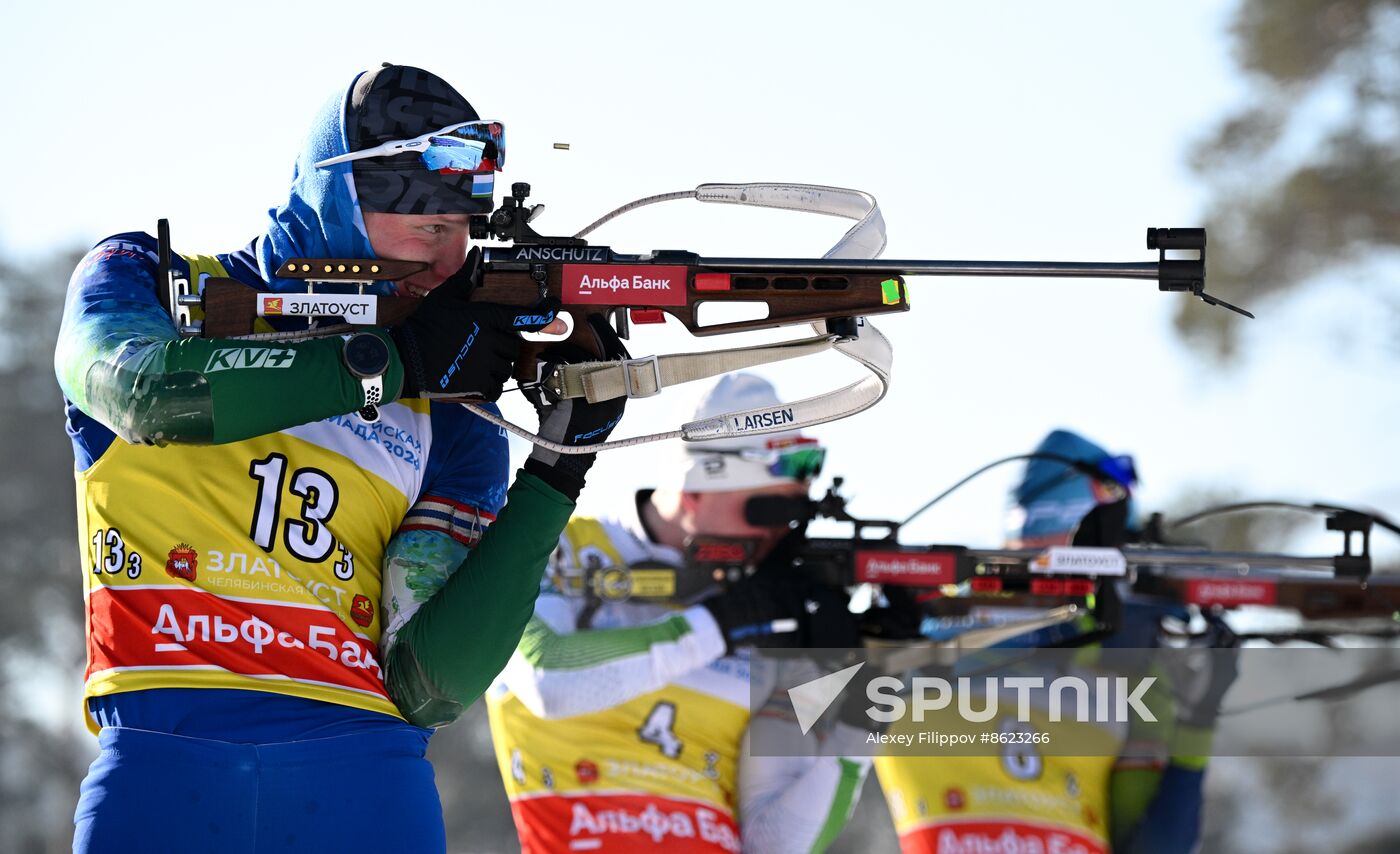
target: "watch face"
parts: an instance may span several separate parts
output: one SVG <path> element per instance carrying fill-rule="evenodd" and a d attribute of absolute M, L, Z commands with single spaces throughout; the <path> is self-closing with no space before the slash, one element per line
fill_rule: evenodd
<path fill-rule="evenodd" d="M 350 371 L 358 377 L 365 378 L 382 375 L 389 365 L 390 357 L 387 344 L 381 338 L 369 333 L 358 333 L 347 339 L 344 349 L 344 359 Z"/>

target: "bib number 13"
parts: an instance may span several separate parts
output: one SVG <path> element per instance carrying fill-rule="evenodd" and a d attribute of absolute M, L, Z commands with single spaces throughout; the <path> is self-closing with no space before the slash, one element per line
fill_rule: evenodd
<path fill-rule="evenodd" d="M 258 483 L 250 530 L 250 539 L 265 551 L 272 550 L 282 516 L 281 507 L 285 485 L 292 496 L 301 499 L 297 518 L 288 518 L 283 522 L 281 532 L 284 545 L 290 553 L 307 562 L 322 562 L 328 558 L 336 546 L 335 538 L 326 526 L 337 508 L 338 490 L 333 478 L 319 469 L 304 467 L 291 472 L 289 484 L 287 480 L 288 461 L 284 455 L 273 453 L 266 458 L 251 462 L 248 474 Z"/>

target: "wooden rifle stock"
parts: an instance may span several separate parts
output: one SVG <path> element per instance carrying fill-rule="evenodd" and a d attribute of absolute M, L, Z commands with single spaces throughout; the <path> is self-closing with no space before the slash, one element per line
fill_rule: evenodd
<path fill-rule="evenodd" d="M 692 262 L 640 263 L 632 256 L 615 258 L 605 247 L 589 247 L 601 251 L 605 263 L 581 265 L 560 261 L 520 263 L 484 261 L 478 271 L 480 282 L 468 299 L 513 306 L 555 303 L 573 320 L 564 341 L 600 359 L 603 345 L 588 319 L 595 314 L 612 319 L 624 337 L 632 324 L 659 323 L 669 313 L 696 337 L 909 310 L 905 280 L 900 274 L 833 271 L 814 258 L 806 269 L 764 268 L 758 258 L 751 269 L 722 271 Z M 257 316 L 301 316 L 297 292 L 279 292 L 261 297 L 258 291 L 230 278 L 209 278 L 204 283 L 202 337 L 237 337 L 252 334 Z M 427 268 L 419 262 L 355 259 L 291 259 L 276 275 L 316 283 L 362 284 L 379 279 L 399 280 Z M 377 296 L 374 326 L 393 326 L 417 310 L 421 301 L 413 297 Z M 702 323 L 701 307 L 706 304 L 763 304 L 766 314 L 759 318 Z M 536 362 L 542 351 L 561 340 L 523 341 L 516 369 L 516 379 L 533 382 Z M 268 308 L 268 298 L 281 301 Z"/>

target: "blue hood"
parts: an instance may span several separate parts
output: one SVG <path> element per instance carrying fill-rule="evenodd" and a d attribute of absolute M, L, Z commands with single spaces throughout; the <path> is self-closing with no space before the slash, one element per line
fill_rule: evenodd
<path fill-rule="evenodd" d="M 280 206 L 269 211 L 270 221 L 267 232 L 256 241 L 256 255 L 260 275 L 274 291 L 305 290 L 305 283 L 295 280 L 274 278 L 273 274 L 286 260 L 295 257 L 374 258 L 355 191 L 351 163 L 343 163 L 323 168 L 314 167 L 316 162 L 349 152 L 346 128 L 346 109 L 353 79 L 348 87 L 330 98 L 317 113 L 296 161 L 288 199 Z M 390 282 L 377 282 L 372 291 L 382 295 L 391 294 Z"/>
<path fill-rule="evenodd" d="M 1089 512 L 1099 504 L 1114 500 L 1109 488 L 1057 461 L 1034 459 L 1027 463 L 1022 479 L 1012 491 L 1012 509 L 1008 515 L 1006 537 L 1009 542 L 1019 541 L 1035 546 L 1069 535 Z M 1129 492 L 1136 484 L 1136 474 L 1131 456 L 1113 456 L 1094 443 L 1070 431 L 1054 430 L 1038 445 L 1034 452 L 1054 455 L 1094 465 Z M 1130 496 L 1129 527 L 1136 527 L 1135 515 Z"/>

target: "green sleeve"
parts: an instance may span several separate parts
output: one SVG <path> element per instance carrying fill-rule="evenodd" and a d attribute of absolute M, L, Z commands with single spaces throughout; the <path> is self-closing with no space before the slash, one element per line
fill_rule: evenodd
<path fill-rule="evenodd" d="M 840 774 L 827 816 L 818 835 L 810 850 L 810 854 L 821 854 L 834 842 L 851 818 L 869 766 L 842 757 L 837 760 L 839 764 Z"/>
<path fill-rule="evenodd" d="M 361 382 L 346 369 L 340 356 L 344 341 L 338 336 L 295 342 L 275 342 L 173 337 L 173 329 L 142 329 L 134 317 L 93 313 L 66 320 L 57 356 L 59 379 L 66 395 L 85 413 L 100 421 L 130 443 L 216 444 L 236 441 L 351 412 L 365 404 Z M 403 382 L 403 367 L 391 340 L 383 330 L 371 330 L 389 342 L 391 358 L 384 380 L 386 399 L 393 400 Z"/>
<path fill-rule="evenodd" d="M 341 358 L 342 338 L 336 336 L 297 342 L 258 342 L 218 339 L 182 339 L 149 344 L 119 358 L 97 361 L 86 375 L 86 398 L 99 409 L 96 415 L 129 441 L 217 444 L 236 441 L 351 412 L 365 404 L 362 383 L 347 370 Z M 395 395 L 402 383 L 402 367 L 390 339 L 382 330 L 374 330 L 389 343 L 391 359 L 384 381 L 386 391 Z"/>
<path fill-rule="evenodd" d="M 1110 824 L 1113 839 L 1120 840 L 1126 838 L 1139 823 L 1157 794 L 1162 778 L 1162 768 L 1132 767 L 1115 769 L 1111 774 L 1109 788 Z"/>
<path fill-rule="evenodd" d="M 684 614 L 677 613 L 654 622 L 635 626 L 588 630 L 566 634 L 558 634 L 543 620 L 533 616 L 529 621 L 518 646 L 522 656 L 533 667 L 545 671 L 582 670 L 612 663 L 620 659 L 649 654 L 655 645 L 679 643 L 694 631 Z M 694 666 L 687 663 L 683 672 Z"/>
<path fill-rule="evenodd" d="M 508 493 L 505 506 L 474 549 L 431 598 L 423 603 L 397 634 L 385 657 L 385 679 L 387 690 L 407 719 L 418 726 L 440 726 L 452 720 L 484 692 L 512 655 L 531 616 L 546 564 L 573 510 L 575 504 L 537 478 L 521 470 Z"/>
<path fill-rule="evenodd" d="M 1214 728 L 1178 724 L 1175 728 L 1170 741 L 1171 751 L 1171 764 L 1195 771 L 1204 771 L 1213 752 Z"/>
<path fill-rule="evenodd" d="M 113 238 L 100 244 L 83 259 L 71 278 L 55 352 L 56 379 L 69 401 L 128 442 L 208 444 L 236 441 L 354 411 L 364 405 L 364 388 L 341 361 L 342 340 L 339 336 L 291 342 L 180 338 L 171 317 L 156 298 L 156 253 L 142 243 L 150 237 L 136 234 L 131 242 Z M 373 330 L 390 344 L 391 363 L 384 379 L 385 400 L 394 400 L 402 386 L 403 370 L 396 351 L 384 330 Z"/>
<path fill-rule="evenodd" d="M 527 624 L 516 653 L 519 658 L 510 660 L 504 675 L 511 692 L 537 717 L 548 720 L 602 711 L 655 691 L 715 661 L 725 653 L 724 640 L 703 607 L 694 607 L 642 625 L 601 629 L 587 628 L 571 632 L 555 632 L 542 616 L 540 606 Z"/>
<path fill-rule="evenodd" d="M 1118 764 L 1111 773 L 1109 784 L 1110 826 L 1113 840 L 1122 840 L 1128 837 L 1139 824 L 1157 795 L 1168 756 L 1170 736 L 1176 725 L 1170 683 L 1159 669 L 1154 668 L 1149 673 L 1157 678 L 1144 695 L 1143 701 L 1157 721 L 1145 721 L 1135 717 L 1130 721 L 1126 737 L 1127 755 L 1120 757 Z"/>

